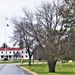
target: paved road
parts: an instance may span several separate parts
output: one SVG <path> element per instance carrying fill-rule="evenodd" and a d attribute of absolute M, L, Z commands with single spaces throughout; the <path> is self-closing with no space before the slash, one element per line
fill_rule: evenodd
<path fill-rule="evenodd" d="M 32 75 L 26 71 L 25 71 L 17 66 L 16 64 L 0 64 L 0 75 Z"/>

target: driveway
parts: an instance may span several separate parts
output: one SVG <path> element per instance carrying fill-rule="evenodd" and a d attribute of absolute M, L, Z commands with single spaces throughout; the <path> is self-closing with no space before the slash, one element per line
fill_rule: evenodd
<path fill-rule="evenodd" d="M 24 70 L 20 68 L 15 64 L 0 64 L 0 75 L 31 75 L 31 74 Z"/>

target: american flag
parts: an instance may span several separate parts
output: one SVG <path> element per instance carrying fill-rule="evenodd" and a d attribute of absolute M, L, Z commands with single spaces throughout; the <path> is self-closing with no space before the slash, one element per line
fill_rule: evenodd
<path fill-rule="evenodd" d="M 8 23 L 7 26 L 9 26 Z"/>
<path fill-rule="evenodd" d="M 7 16 L 5 19 L 8 20 Z"/>

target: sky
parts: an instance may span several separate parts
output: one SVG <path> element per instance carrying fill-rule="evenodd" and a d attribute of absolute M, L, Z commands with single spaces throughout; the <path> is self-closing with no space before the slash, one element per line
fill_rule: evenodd
<path fill-rule="evenodd" d="M 18 17 L 22 15 L 23 14 L 22 10 L 24 6 L 25 7 L 33 11 L 36 9 L 34 8 L 38 6 L 42 3 L 41 2 L 45 1 L 43 2 L 48 1 L 52 1 L 50 0 L 0 0 L 0 48 L 5 41 L 7 45 L 11 47 L 13 47 L 13 43 L 11 41 L 11 37 L 13 36 L 13 32 L 14 26 L 12 22 L 11 21 L 12 18 L 14 17 Z M 7 26 L 8 23 L 9 26 Z M 9 19 L 6 19 L 7 18 Z"/>

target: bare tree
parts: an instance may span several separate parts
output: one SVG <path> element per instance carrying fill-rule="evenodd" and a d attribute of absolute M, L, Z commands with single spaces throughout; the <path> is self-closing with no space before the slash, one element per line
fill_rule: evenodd
<path fill-rule="evenodd" d="M 69 41 L 68 43 L 69 40 L 67 38 L 68 35 L 65 34 L 68 34 L 69 30 L 68 32 L 68 28 L 65 27 L 65 24 L 68 24 L 69 18 L 67 22 L 66 19 L 67 21 L 67 17 L 65 17 L 66 15 L 64 14 L 67 14 L 68 17 L 69 14 L 65 12 L 66 8 L 64 10 L 63 7 L 65 6 L 61 5 L 63 6 L 58 5 L 60 4 L 59 2 L 55 3 L 52 3 L 52 4 L 48 2 L 46 3 L 42 3 L 42 5 L 41 6 L 37 8 L 37 11 L 35 15 L 31 12 L 28 9 L 28 11 L 25 9 L 23 9 L 24 15 L 24 17 L 21 17 L 20 20 L 21 21 L 13 20 L 15 22 L 13 22 L 15 25 L 14 34 L 14 38 L 17 42 L 18 41 L 24 45 L 23 48 L 26 47 L 27 52 L 28 50 L 29 58 L 29 65 L 31 65 L 31 58 L 33 54 L 37 49 L 40 46 L 42 48 L 44 56 L 44 59 L 46 59 L 48 63 L 49 71 L 50 72 L 55 72 L 55 67 L 58 59 L 63 59 L 65 57 L 70 56 L 68 55 L 72 56 L 72 52 L 74 52 L 74 49 L 73 51 L 69 50 L 73 47 L 69 44 L 68 45 Z M 74 21 L 70 23 L 69 21 L 69 26 L 72 23 L 74 23 Z M 73 19 L 71 18 L 70 18 L 71 20 Z"/>
<path fill-rule="evenodd" d="M 34 15 L 33 17 L 33 14 L 28 11 L 25 10 L 27 9 L 23 9 L 25 15 L 24 18 L 21 18 L 21 22 L 17 23 L 19 22 L 15 21 L 14 22 L 16 30 L 14 31 L 15 33 L 16 38 L 18 35 L 20 39 L 20 36 L 24 42 L 27 52 L 28 50 L 29 58 L 29 65 L 32 65 L 30 64 L 31 60 L 31 57 L 33 53 L 37 50 L 37 49 L 39 45 L 42 49 L 44 53 L 44 58 L 47 60 L 49 68 L 49 72 L 55 72 L 55 66 L 58 59 L 60 55 L 61 50 L 59 49 L 60 41 L 62 40 L 60 40 L 63 35 L 62 33 L 61 35 L 60 29 L 58 30 L 59 25 L 61 29 L 62 26 L 60 26 L 61 22 L 60 21 L 59 12 L 58 7 L 59 9 L 59 4 L 56 5 L 54 2 L 53 4 L 47 3 L 43 3 L 40 8 L 37 8 L 38 12 L 36 14 L 36 20 Z M 31 51 L 32 48 L 32 53 Z"/>
<path fill-rule="evenodd" d="M 13 41 L 17 42 L 15 43 L 15 45 L 18 41 L 20 45 L 22 48 L 26 48 L 27 51 L 29 56 L 29 65 L 31 65 L 31 58 L 34 53 L 37 49 L 39 45 L 39 43 L 35 41 L 37 40 L 34 38 L 35 36 L 33 29 L 34 30 L 33 16 L 33 14 L 28 11 L 30 10 L 23 9 L 24 14 L 25 16 L 20 18 L 20 21 L 19 21 L 15 19 L 13 19 L 13 23 L 15 24 L 14 34 Z M 21 45 L 22 45 L 23 46 L 21 46 Z"/>
<path fill-rule="evenodd" d="M 58 59 L 60 55 L 61 50 L 59 48 L 61 39 L 63 35 L 62 33 L 61 35 L 61 31 L 60 31 L 62 26 L 61 23 L 60 17 L 59 14 L 59 2 L 58 4 L 52 3 L 54 4 L 50 4 L 49 2 L 47 3 L 43 3 L 40 8 L 37 8 L 38 12 L 36 13 L 37 21 L 38 25 L 40 25 L 41 31 L 43 33 L 39 33 L 39 37 L 40 35 L 41 39 L 40 41 L 40 39 L 38 39 L 38 35 L 36 40 L 40 43 L 40 44 L 44 51 L 44 55 L 46 60 L 47 60 L 49 69 L 49 72 L 55 72 L 55 66 Z M 60 27 L 59 29 L 57 28 Z M 42 42 L 41 40 L 42 40 L 43 40 Z"/>

